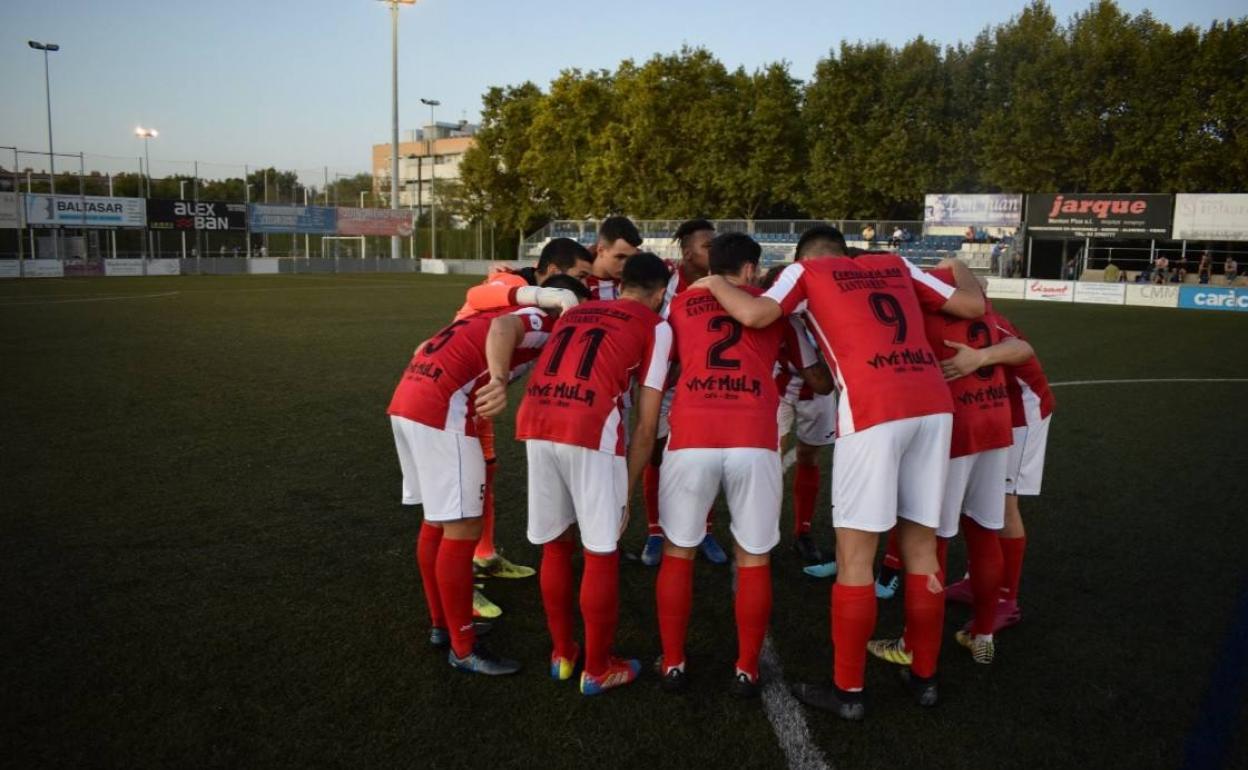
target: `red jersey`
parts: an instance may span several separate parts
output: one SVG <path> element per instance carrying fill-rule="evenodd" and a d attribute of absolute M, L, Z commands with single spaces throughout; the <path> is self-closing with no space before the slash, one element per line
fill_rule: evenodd
<path fill-rule="evenodd" d="M 765 296 L 779 303 L 785 315 L 805 311 L 807 323 L 833 373 L 840 394 L 836 429 L 842 437 L 884 422 L 931 414 L 953 412 L 953 405 L 936 358 L 924 334 L 923 312 L 938 312 L 955 290 L 895 254 L 868 253 L 855 257 L 825 257 L 788 266 Z"/>
<path fill-rule="evenodd" d="M 811 400 L 815 393 L 800 375 L 801 370 L 814 366 L 819 362 L 817 351 L 805 325 L 798 315 L 789 316 L 782 347 L 781 360 L 777 362 L 774 377 L 780 398 L 791 402 Z"/>
<path fill-rule="evenodd" d="M 669 316 L 671 303 L 674 298 L 688 289 L 690 283 L 686 278 L 680 262 L 664 260 L 671 274 L 664 294 L 663 303 L 660 310 L 660 315 L 666 320 Z"/>
<path fill-rule="evenodd" d="M 671 430 L 668 449 L 750 447 L 777 450 L 779 443 L 777 416 L 779 395 L 774 383 L 773 374 L 788 324 L 779 322 L 762 329 L 748 329 L 730 316 L 707 289 L 694 289 L 680 294 L 671 302 L 669 319 L 675 342 L 675 358 L 681 365 L 669 418 Z M 755 296 L 762 292 L 751 287 L 742 287 Z"/>
<path fill-rule="evenodd" d="M 551 342 L 536 363 L 517 416 L 516 435 L 518 439 L 541 439 L 621 455 L 625 454 L 625 399 L 634 375 L 642 386 L 661 391 L 667 376 L 672 340 L 671 328 L 653 310 L 629 298 L 612 301 L 587 301 L 562 314 L 551 333 Z"/>
<path fill-rule="evenodd" d="M 1037 423 L 1051 415 L 1054 410 L 1056 402 L 1038 357 L 1034 356 L 1021 365 L 1007 368 L 1007 384 L 1011 390 L 1013 422 L 1015 428 Z M 1011 322 L 995 310 L 991 310 L 990 314 L 998 329 L 1005 335 L 1026 339 Z"/>
<path fill-rule="evenodd" d="M 953 425 L 950 456 L 955 458 L 990 450 L 1010 447 L 1013 442 L 1011 423 L 1011 409 L 1004 366 L 988 366 L 947 383 L 954 403 Z M 940 360 L 953 357 L 957 351 L 945 345 L 945 340 L 961 343 L 977 349 L 991 346 L 1001 341 L 1002 335 L 988 316 L 971 320 L 956 318 L 943 313 L 925 315 L 925 325 L 928 341 Z M 954 281 L 951 271 L 938 269 L 930 274 L 953 287 Z"/>
<path fill-rule="evenodd" d="M 591 275 L 586 277 L 584 282 L 590 293 L 592 300 L 600 300 L 605 301 L 617 299 L 619 296 L 619 282 L 613 279 L 607 278 L 601 278 Z"/>
<path fill-rule="evenodd" d="M 551 331 L 554 321 L 540 309 L 527 307 L 502 311 L 481 313 L 453 322 L 417 349 L 396 388 L 387 411 L 389 415 L 400 416 L 437 429 L 476 436 L 475 398 L 477 391 L 490 380 L 485 351 L 486 339 L 493 319 L 508 312 L 521 316 L 526 323 L 526 333 L 514 352 L 511 363 L 510 380 L 516 379 L 539 354 Z"/>

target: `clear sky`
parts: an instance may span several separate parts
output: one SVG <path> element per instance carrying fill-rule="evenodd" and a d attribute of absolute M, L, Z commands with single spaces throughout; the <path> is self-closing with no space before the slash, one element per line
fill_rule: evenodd
<path fill-rule="evenodd" d="M 171 0 L 164 2 L 125 0 L 2 0 L 0 16 L 0 144 L 44 151 L 47 141 L 42 53 L 27 48 L 27 39 L 57 42 L 63 49 L 50 57 L 56 151 L 88 153 L 88 170 L 137 169 L 142 142 L 132 135 L 136 124 L 155 126 L 161 135 L 150 144 L 154 174 L 190 172 L 189 160 L 201 160 L 201 174 L 209 178 L 241 173 L 242 163 L 298 169 L 309 182 L 327 165 L 331 174 L 369 170 L 370 145 L 390 139 L 390 39 L 388 6 L 376 0 Z M 781 58 L 790 62 L 795 76 L 808 79 L 817 61 L 844 40 L 884 40 L 898 45 L 921 34 L 943 45 L 971 39 L 983 28 L 1006 21 L 1025 6 L 1024 0 L 912 0 L 874 3 L 825 0 L 628 0 L 610 3 L 563 0 L 424 0 L 400 10 L 400 119 L 403 130 L 428 122 L 420 97 L 439 99 L 438 120 L 477 119 L 481 95 L 488 87 L 531 80 L 544 87 L 563 68 L 613 68 L 623 58 L 643 59 L 687 45 L 708 47 L 725 65 L 752 68 Z M 1122 0 L 1119 6 L 1134 14 L 1148 8 L 1161 20 L 1177 27 L 1246 15 L 1244 0 Z M 1088 7 L 1091 0 L 1054 0 L 1051 5 L 1062 20 Z M 44 166 L 37 156 L 23 156 L 21 165 Z M 12 158 L 0 150 L 0 164 L 9 168 Z"/>

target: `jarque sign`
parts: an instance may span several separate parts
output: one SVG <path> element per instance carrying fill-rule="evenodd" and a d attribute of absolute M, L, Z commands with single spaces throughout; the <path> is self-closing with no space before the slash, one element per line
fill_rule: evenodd
<path fill-rule="evenodd" d="M 1078 193 L 1074 194 L 1034 194 L 1028 196 L 1026 220 L 1029 234 L 1035 237 L 1104 237 L 1157 239 L 1169 237 L 1172 218 L 1172 197 L 1164 194 L 1118 194 Z"/>

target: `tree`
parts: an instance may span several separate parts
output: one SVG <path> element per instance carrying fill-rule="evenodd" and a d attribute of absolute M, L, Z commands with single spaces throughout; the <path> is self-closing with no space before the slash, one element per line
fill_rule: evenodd
<path fill-rule="evenodd" d="M 519 86 L 504 88 L 493 87 L 484 97 L 481 125 L 474 146 L 467 151 L 461 161 L 460 174 L 468 194 L 486 201 L 490 218 L 504 228 L 523 233 L 535 229 L 547 220 L 551 211 L 545 195 L 531 178 L 526 177 L 519 171 L 529 144 L 527 127 L 531 124 L 544 97 L 534 84 L 527 82 Z"/>

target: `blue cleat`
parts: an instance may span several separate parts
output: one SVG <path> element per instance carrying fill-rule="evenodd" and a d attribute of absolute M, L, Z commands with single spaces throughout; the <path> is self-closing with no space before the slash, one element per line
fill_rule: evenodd
<path fill-rule="evenodd" d="M 628 684 L 636 680 L 640 673 L 641 665 L 638 659 L 624 659 L 611 657 L 607 670 L 600 676 L 592 676 L 586 671 L 582 671 L 580 682 L 580 692 L 584 695 L 598 695 L 608 690 Z"/>
<path fill-rule="evenodd" d="M 834 577 L 837 573 L 837 562 L 835 560 L 827 562 L 803 567 L 803 572 L 810 577 L 819 578 L 827 578 Z"/>
<path fill-rule="evenodd" d="M 509 675 L 517 673 L 522 667 L 519 662 L 494 655 L 478 641 L 470 654 L 462 658 L 457 657 L 453 649 L 448 652 L 448 661 L 452 667 L 464 672 L 495 676 Z"/>
<path fill-rule="evenodd" d="M 445 649 L 449 647 L 451 641 L 448 629 L 441 627 L 435 626 L 431 628 L 429 640 L 430 645 L 436 649 Z M 475 634 L 478 638 L 487 635 L 492 629 L 492 623 L 480 620 L 474 620 L 473 625 Z"/>
<path fill-rule="evenodd" d="M 728 556 L 715 538 L 711 533 L 707 533 L 699 546 L 699 550 L 706 559 L 712 563 L 717 564 L 724 564 L 728 562 Z"/>
<path fill-rule="evenodd" d="M 894 574 L 886 583 L 882 583 L 877 579 L 875 586 L 875 593 L 877 598 L 884 600 L 892 599 L 895 595 L 900 586 L 900 574 Z"/>
<path fill-rule="evenodd" d="M 663 536 L 659 534 L 651 534 L 648 537 L 641 553 L 641 562 L 647 566 L 658 566 L 662 560 L 663 552 L 663 548 L 665 540 Z"/>

